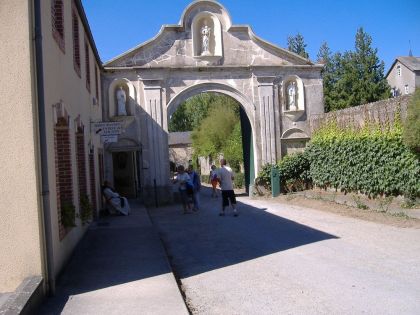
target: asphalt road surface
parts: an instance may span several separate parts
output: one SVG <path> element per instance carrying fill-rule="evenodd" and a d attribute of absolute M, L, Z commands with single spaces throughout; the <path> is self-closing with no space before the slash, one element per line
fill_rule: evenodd
<path fill-rule="evenodd" d="M 420 314 L 420 229 L 401 228 L 349 218 L 326 212 L 278 203 L 268 200 L 252 200 L 247 197 L 238 198 L 239 217 L 235 218 L 230 212 L 224 217 L 218 217 L 221 199 L 210 199 L 210 191 L 206 189 L 201 194 L 202 206 L 200 212 L 184 215 L 180 205 L 148 210 L 165 244 L 174 271 L 181 281 L 192 314 Z"/>

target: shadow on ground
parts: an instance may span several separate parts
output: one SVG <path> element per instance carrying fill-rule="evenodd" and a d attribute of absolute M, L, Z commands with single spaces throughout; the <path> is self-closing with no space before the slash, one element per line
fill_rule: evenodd
<path fill-rule="evenodd" d="M 153 222 L 158 228 L 160 234 L 165 243 L 173 265 L 179 277 L 184 278 L 254 259 L 267 255 L 320 241 L 337 238 L 336 236 L 323 232 L 267 212 L 263 209 L 256 208 L 239 201 L 238 206 L 240 213 L 239 217 L 233 217 L 231 212 L 222 218 L 218 216 L 221 202 L 221 198 L 213 199 L 209 197 L 211 193 L 209 188 L 204 187 L 201 193 L 201 208 L 199 212 L 185 215 L 182 214 L 181 206 L 171 206 L 148 210 Z"/>
<path fill-rule="evenodd" d="M 135 202 L 130 201 L 133 211 L 130 216 L 110 216 L 102 218 L 91 226 L 75 250 L 69 262 L 62 272 L 57 281 L 57 291 L 55 296 L 48 299 L 40 309 L 38 314 L 60 314 L 67 302 L 72 296 L 132 282 L 171 272 L 166 260 L 164 251 L 161 245 L 160 240 L 145 211 L 138 211 L 138 207 Z"/>

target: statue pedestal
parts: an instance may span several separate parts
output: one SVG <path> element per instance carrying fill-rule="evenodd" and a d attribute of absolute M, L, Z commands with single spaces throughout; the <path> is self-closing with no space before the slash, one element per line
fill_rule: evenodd
<path fill-rule="evenodd" d="M 125 129 L 135 121 L 135 116 L 115 116 L 110 118 L 110 121 L 117 122 L 121 122 L 123 124 L 123 128 Z"/>

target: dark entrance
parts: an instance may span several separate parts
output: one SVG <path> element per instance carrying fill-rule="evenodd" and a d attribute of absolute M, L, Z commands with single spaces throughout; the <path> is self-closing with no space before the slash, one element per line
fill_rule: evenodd
<path fill-rule="evenodd" d="M 138 152 L 134 151 L 127 152 L 112 152 L 113 161 L 114 183 L 114 188 L 123 196 L 130 198 L 137 198 L 139 189 L 138 184 L 138 165 L 137 160 Z"/>
<path fill-rule="evenodd" d="M 243 150 L 244 173 L 245 179 L 245 185 L 246 193 L 249 194 L 249 186 L 253 184 L 255 179 L 254 156 L 253 144 L 252 129 L 251 125 L 247 116 L 241 105 L 240 110 L 240 116 L 242 136 Z"/>

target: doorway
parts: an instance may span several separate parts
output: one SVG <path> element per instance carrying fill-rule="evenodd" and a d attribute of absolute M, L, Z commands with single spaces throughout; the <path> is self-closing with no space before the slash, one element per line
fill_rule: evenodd
<path fill-rule="evenodd" d="M 138 155 L 136 151 L 129 151 L 127 152 L 113 152 L 112 155 L 113 163 L 114 183 L 114 187 L 117 192 L 121 195 L 128 198 L 138 198 L 138 182 L 139 184 L 138 175 L 139 170 L 138 168 L 137 157 Z"/>

